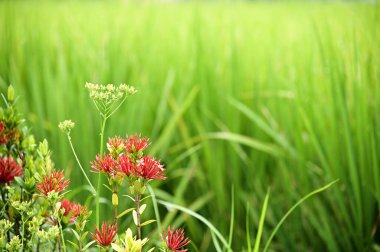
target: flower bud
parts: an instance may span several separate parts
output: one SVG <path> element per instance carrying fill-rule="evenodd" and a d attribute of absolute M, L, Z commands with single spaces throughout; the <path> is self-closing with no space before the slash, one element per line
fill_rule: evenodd
<path fill-rule="evenodd" d="M 12 102 L 14 99 L 14 89 L 12 85 L 11 84 L 8 88 L 8 90 L 7 97 L 10 102 Z"/>
<path fill-rule="evenodd" d="M 118 195 L 115 193 L 113 193 L 112 196 L 112 205 L 114 206 L 118 206 Z"/>

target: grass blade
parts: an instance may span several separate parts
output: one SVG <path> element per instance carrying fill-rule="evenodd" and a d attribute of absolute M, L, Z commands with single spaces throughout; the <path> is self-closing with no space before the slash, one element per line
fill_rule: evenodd
<path fill-rule="evenodd" d="M 219 239 L 227 249 L 228 251 L 232 251 L 228 243 L 221 233 L 216 229 L 214 225 L 213 225 L 205 218 L 199 214 L 187 208 L 168 202 L 160 200 L 157 202 L 165 206 L 170 209 L 176 209 L 184 212 L 188 214 L 197 219 L 206 225 L 211 231 L 211 232 L 215 234 L 218 239 L 219 237 Z"/>
<path fill-rule="evenodd" d="M 259 224 L 259 228 L 256 237 L 255 241 L 254 252 L 259 252 L 259 250 L 260 242 L 263 230 L 266 213 L 267 210 L 270 193 L 270 190 L 268 189 L 264 202 L 264 203 L 261 214 Z"/>
<path fill-rule="evenodd" d="M 276 226 L 269 238 L 265 246 L 263 251 L 265 252 L 267 251 L 272 240 L 279 229 L 288 216 L 301 204 L 306 200 L 312 196 L 323 191 L 327 189 L 337 182 L 339 180 L 336 180 L 322 187 L 311 192 L 305 196 L 300 200 L 290 209 L 288 211 L 282 218 Z"/>

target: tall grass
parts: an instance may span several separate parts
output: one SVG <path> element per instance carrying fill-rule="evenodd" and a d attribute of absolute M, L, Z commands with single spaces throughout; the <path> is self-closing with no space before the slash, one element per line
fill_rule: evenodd
<path fill-rule="evenodd" d="M 58 122 L 70 118 L 78 123 L 72 134 L 73 143 L 79 146 L 78 155 L 87 163 L 95 158 L 99 125 L 97 114 L 84 89 L 84 82 L 114 83 L 127 82 L 141 91 L 129 100 L 111 121 L 107 136 L 139 132 L 150 137 L 153 143 L 151 151 L 164 159 L 170 178 L 155 191 L 157 198 L 185 206 L 204 215 L 227 237 L 229 232 L 231 200 L 230 193 L 234 186 L 235 208 L 233 247 L 237 251 L 246 241 L 246 204 L 250 205 L 248 220 L 252 229 L 259 226 L 260 214 L 267 188 L 271 186 L 271 197 L 267 207 L 267 219 L 262 231 L 263 245 L 280 219 L 295 202 L 310 191 L 336 179 L 341 181 L 328 192 L 311 199 L 294 212 L 278 231 L 270 248 L 277 251 L 368 251 L 379 238 L 379 232 L 371 236 L 380 208 L 380 50 L 380 10 L 378 4 L 308 3 L 269 4 L 261 3 L 193 3 L 171 4 L 79 2 L 51 2 L 18 1 L 0 3 L 0 81 L 2 90 L 11 82 L 20 96 L 19 105 L 26 114 L 38 139 L 47 138 L 53 148 L 55 163 L 73 177 L 72 188 L 85 184 L 64 137 L 57 129 Z M 195 220 L 182 213 L 171 210 L 161 225 L 186 223 L 192 239 L 200 251 L 213 251 L 211 234 Z M 254 235 L 258 230 L 249 230 Z"/>

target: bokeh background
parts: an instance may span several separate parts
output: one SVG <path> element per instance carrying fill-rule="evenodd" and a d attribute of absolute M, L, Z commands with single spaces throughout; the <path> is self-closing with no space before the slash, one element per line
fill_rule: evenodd
<path fill-rule="evenodd" d="M 287 210 L 307 193 L 336 179 L 338 183 L 328 190 L 306 201 L 289 217 L 278 233 L 271 247 L 271 251 L 380 251 L 379 211 L 380 204 L 380 5 L 378 1 L 347 2 L 333 1 L 249 1 L 0 1 L 0 87 L 2 92 L 11 83 L 20 97 L 18 104 L 38 140 L 48 139 L 56 166 L 63 169 L 72 180 L 71 188 L 80 188 L 85 182 L 70 150 L 66 137 L 56 128 L 59 122 L 69 118 L 76 122 L 72 137 L 79 156 L 87 168 L 98 152 L 100 119 L 84 88 L 84 83 L 127 83 L 139 89 L 110 120 L 105 136 L 141 133 L 152 140 L 150 151 L 166 164 L 168 180 L 153 184 L 158 197 L 187 207 L 205 216 L 227 237 L 229 232 L 233 193 L 235 206 L 233 243 L 234 252 L 247 250 L 248 239 L 253 243 L 265 194 L 270 186 L 271 192 L 263 236 L 264 241 Z M 190 251 L 215 251 L 209 230 L 200 222 L 184 214 L 160 208 L 165 226 L 172 224 L 184 226 L 193 242 Z M 74 197 L 84 202 L 88 194 L 84 191 Z M 247 222 L 251 235 L 247 238 Z"/>

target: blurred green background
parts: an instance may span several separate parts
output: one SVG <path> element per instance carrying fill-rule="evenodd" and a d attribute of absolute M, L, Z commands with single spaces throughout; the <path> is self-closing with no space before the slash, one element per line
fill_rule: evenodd
<path fill-rule="evenodd" d="M 80 158 L 88 169 L 98 150 L 99 117 L 84 88 L 84 83 L 127 83 L 139 89 L 110 120 L 105 136 L 123 135 L 140 132 L 150 138 L 153 144 L 149 150 L 166 164 L 168 179 L 160 184 L 155 183 L 157 197 L 185 206 L 200 213 L 212 222 L 227 237 L 229 229 L 232 187 L 235 195 L 235 218 L 233 248 L 238 251 L 247 249 L 246 227 L 247 203 L 251 207 L 248 216 L 252 243 L 266 191 L 271 187 L 271 196 L 263 236 L 264 241 L 286 211 L 305 194 L 336 179 L 341 180 L 329 190 L 307 201 L 291 215 L 276 237 L 271 247 L 272 251 L 380 251 L 379 211 L 380 193 L 380 7 L 378 2 L 211 2 L 29 1 L 0 1 L 0 85 L 2 92 L 12 83 L 20 97 L 18 108 L 24 113 L 37 139 L 47 138 L 54 153 L 53 158 L 57 167 L 65 170 L 72 180 L 71 189 L 85 184 L 63 133 L 56 128 L 59 122 L 69 118 L 76 122 L 72 137 Z M 203 224 L 185 215 L 172 212 L 163 223 L 184 226 L 199 251 L 214 251 L 210 234 Z M 77 197 L 86 198 L 86 192 Z"/>

